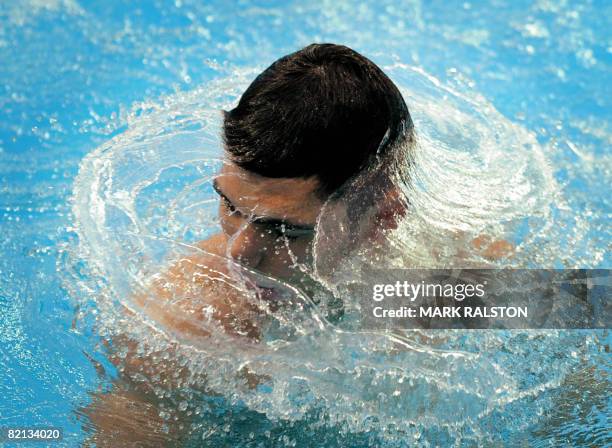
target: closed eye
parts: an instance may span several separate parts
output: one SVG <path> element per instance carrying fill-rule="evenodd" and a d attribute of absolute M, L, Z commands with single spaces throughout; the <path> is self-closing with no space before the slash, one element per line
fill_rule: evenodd
<path fill-rule="evenodd" d="M 216 181 L 213 181 L 213 182 L 212 186 L 215 191 L 220 197 L 222 201 L 229 211 L 231 215 L 238 215 L 242 214 L 238 210 L 225 194 L 221 191 L 217 185 Z"/>
<path fill-rule="evenodd" d="M 225 205 L 228 209 L 231 215 L 232 214 L 240 214 L 240 213 L 236 208 L 226 197 L 222 196 L 221 195 L 221 199 Z"/>
<path fill-rule="evenodd" d="M 314 226 L 291 224 L 281 219 L 277 219 L 265 217 L 255 217 L 251 216 L 249 220 L 253 223 L 270 232 L 273 233 L 279 237 L 284 237 L 291 240 L 294 240 L 300 237 L 314 235 L 315 231 Z M 218 186 L 216 180 L 214 180 L 212 186 L 223 202 L 225 207 L 228 209 L 231 215 L 242 215 L 242 213 L 236 208 L 232 202 L 223 192 Z"/>

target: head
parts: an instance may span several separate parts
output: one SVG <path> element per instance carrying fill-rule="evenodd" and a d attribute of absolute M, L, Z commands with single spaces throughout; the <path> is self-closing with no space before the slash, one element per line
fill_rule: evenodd
<path fill-rule="evenodd" d="M 397 87 L 372 61 L 344 46 L 329 44 L 314 44 L 278 60 L 260 74 L 247 89 L 234 109 L 225 113 L 223 130 L 227 163 L 215 181 L 215 188 L 222 198 L 220 213 L 223 230 L 228 238 L 228 254 L 240 262 L 275 277 L 290 279 L 297 265 L 309 263 L 317 218 L 325 201 L 352 178 L 397 147 L 399 143 L 412 137 L 412 122 L 406 105 Z"/>

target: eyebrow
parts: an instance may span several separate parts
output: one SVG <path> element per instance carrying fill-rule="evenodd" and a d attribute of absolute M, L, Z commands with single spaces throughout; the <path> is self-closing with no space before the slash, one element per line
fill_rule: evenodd
<path fill-rule="evenodd" d="M 285 226 L 289 230 L 307 231 L 310 232 L 314 231 L 314 226 L 297 224 L 292 223 L 285 220 L 284 219 L 272 218 L 264 216 L 253 216 L 251 222 L 262 225 L 273 227 L 280 227 Z M 221 190 L 218 184 L 217 179 L 213 179 L 212 186 L 216 193 L 226 201 L 232 206 L 237 209 L 236 205 L 232 202 L 230 198 Z"/>

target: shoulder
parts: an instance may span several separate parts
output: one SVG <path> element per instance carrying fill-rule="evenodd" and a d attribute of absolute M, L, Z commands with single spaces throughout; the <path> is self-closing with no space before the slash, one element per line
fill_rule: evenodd
<path fill-rule="evenodd" d="M 220 232 L 210 237 L 195 244 L 195 247 L 209 253 L 220 256 L 224 256 L 225 255 L 228 239 L 224 232 Z"/>
<path fill-rule="evenodd" d="M 210 329 L 220 324 L 227 334 L 245 335 L 251 339 L 258 339 L 258 332 L 251 319 L 256 313 L 244 298 L 240 285 L 234 283 L 229 275 L 226 261 L 224 257 L 227 238 L 221 233 L 194 245 L 198 250 L 175 261 L 167 268 L 153 277 L 145 294 L 140 297 L 140 301 L 146 313 L 163 324 L 182 334 L 193 336 L 210 336 Z"/>

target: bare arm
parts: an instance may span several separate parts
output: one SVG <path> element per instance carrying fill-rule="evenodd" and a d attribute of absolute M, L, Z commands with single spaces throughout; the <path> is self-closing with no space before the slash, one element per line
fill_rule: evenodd
<path fill-rule="evenodd" d="M 121 376 L 113 382 L 111 390 L 93 394 L 91 404 L 78 412 L 88 419 L 92 433 L 89 443 L 101 447 L 110 446 L 140 446 L 151 447 L 176 446 L 181 438 L 185 437 L 186 429 L 179 430 L 177 424 L 170 424 L 160 417 L 161 410 L 172 414 L 188 428 L 190 418 L 170 403 L 160 400 L 152 390 L 157 386 L 178 393 L 188 377 L 191 385 L 196 380 L 203 390 L 207 378 L 194 379 L 191 373 L 172 359 L 162 360 L 161 354 L 152 353 L 144 357 L 136 351 L 137 343 L 119 335 L 109 345 L 111 360 L 121 370 Z M 259 338 L 259 331 L 250 318 L 257 312 L 244 299 L 224 276 L 226 271 L 212 258 L 197 253 L 191 256 L 182 258 L 161 274 L 157 276 L 146 293 L 141 293 L 134 297 L 135 301 L 149 317 L 163 326 L 190 337 L 207 338 L 211 336 L 210 327 L 201 324 L 206 319 L 212 319 L 228 334 L 256 342 Z M 238 373 L 246 382 L 248 387 L 255 388 L 263 379 L 244 369 Z M 220 249 L 222 235 L 199 244 L 203 250 L 214 253 Z M 135 376 L 145 381 L 134 382 Z M 116 356 L 119 351 L 123 352 L 123 357 Z M 170 343 L 167 350 L 173 350 Z"/>

